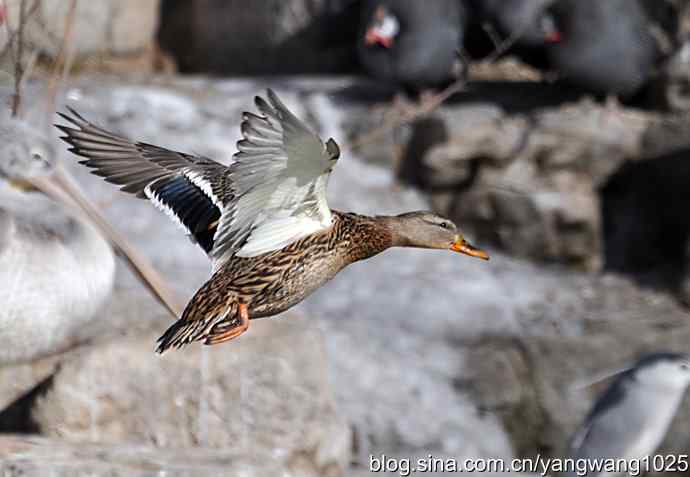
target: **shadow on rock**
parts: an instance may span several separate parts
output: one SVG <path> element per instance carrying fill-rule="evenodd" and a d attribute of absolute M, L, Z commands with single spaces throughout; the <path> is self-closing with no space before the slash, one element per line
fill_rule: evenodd
<path fill-rule="evenodd" d="M 633 274 L 644 284 L 679 287 L 687 270 L 689 224 L 687 216 L 690 205 L 690 150 L 686 149 L 647 159 L 624 164 L 601 189 L 605 267 L 614 271 Z M 686 300 L 690 297 L 685 293 Z"/>

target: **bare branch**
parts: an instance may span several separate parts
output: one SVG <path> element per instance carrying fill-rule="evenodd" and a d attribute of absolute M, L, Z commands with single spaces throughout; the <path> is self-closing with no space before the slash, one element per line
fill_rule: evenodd
<path fill-rule="evenodd" d="M 404 124 L 412 122 L 417 119 L 434 111 L 444 102 L 453 95 L 458 92 L 462 91 L 464 85 L 464 81 L 460 80 L 453 83 L 432 98 L 431 101 L 422 108 L 416 109 L 412 114 L 396 116 L 387 120 L 378 128 L 365 135 L 358 137 L 353 141 L 344 145 L 346 149 L 355 150 L 372 143 L 388 132 Z"/>
<path fill-rule="evenodd" d="M 71 0 L 65 21 L 64 33 L 60 47 L 53 66 L 53 70 L 48 85 L 48 92 L 45 105 L 47 114 L 52 115 L 55 109 L 57 94 L 60 84 L 65 81 L 73 63 L 74 49 L 70 49 L 70 44 L 72 40 L 72 35 L 76 14 L 77 0 Z"/>
<path fill-rule="evenodd" d="M 14 91 L 11 108 L 11 113 L 14 118 L 18 116 L 21 103 L 21 93 L 24 80 L 24 60 L 25 40 L 24 36 L 26 24 L 33 14 L 38 8 L 40 0 L 34 0 L 31 8 L 27 9 L 27 0 L 20 0 L 19 11 L 19 23 L 15 32 L 13 32 L 6 18 L 6 26 L 9 36 L 7 47 L 13 52 L 14 78 Z M 5 2 L 2 3 L 5 9 L 7 8 Z"/>
<path fill-rule="evenodd" d="M 20 14 L 16 40 L 17 44 L 15 49 L 14 62 L 14 87 L 15 89 L 12 102 L 11 113 L 13 117 L 17 117 L 21 101 L 21 89 L 23 73 L 23 64 L 22 64 L 24 48 L 24 28 L 26 20 L 26 0 L 20 0 Z"/>
<path fill-rule="evenodd" d="M 401 115 L 385 121 L 380 127 L 365 135 L 357 138 L 345 147 L 353 150 L 376 141 L 382 136 L 388 132 L 402 125 L 413 121 L 424 115 L 428 114 L 436 109 L 449 98 L 456 93 L 462 90 L 464 82 L 459 80 L 453 83 L 440 93 L 433 97 L 431 102 L 423 108 L 420 108 L 411 115 Z M 494 28 L 486 22 L 483 27 L 491 39 L 495 46 L 494 51 L 483 61 L 488 64 L 493 63 L 509 49 L 513 46 L 518 39 L 523 35 L 526 30 L 526 26 L 521 30 L 501 41 L 498 36 Z"/>

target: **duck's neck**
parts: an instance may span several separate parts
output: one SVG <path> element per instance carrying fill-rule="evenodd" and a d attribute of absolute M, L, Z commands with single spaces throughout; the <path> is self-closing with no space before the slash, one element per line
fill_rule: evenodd
<path fill-rule="evenodd" d="M 347 253 L 350 261 L 353 262 L 371 257 L 386 250 L 391 247 L 396 245 L 389 224 L 388 217 L 382 216 L 378 216 L 374 217 L 349 213 L 334 212 L 337 218 L 337 231 L 338 238 L 347 246 Z"/>

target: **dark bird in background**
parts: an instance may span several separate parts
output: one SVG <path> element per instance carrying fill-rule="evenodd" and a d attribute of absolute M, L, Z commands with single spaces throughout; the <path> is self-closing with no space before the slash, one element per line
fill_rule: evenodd
<path fill-rule="evenodd" d="M 526 47 L 541 47 L 548 43 L 558 43 L 562 37 L 552 13 L 547 9 L 554 0 L 474 0 L 475 10 L 481 21 L 490 23 L 503 40 L 512 40 L 514 45 Z"/>
<path fill-rule="evenodd" d="M 107 181 L 121 186 L 122 190 L 148 200 L 165 213 L 202 247 L 212 261 L 213 274 L 188 303 L 181 317 L 159 339 L 158 352 L 198 341 L 213 345 L 235 338 L 248 329 L 250 319 L 275 315 L 300 302 L 352 262 L 368 258 L 395 246 L 450 250 L 486 259 L 486 253 L 468 244 L 451 221 L 430 212 L 414 212 L 393 216 L 371 217 L 331 210 L 326 199 L 327 181 L 341 153 L 333 138 L 324 142 L 286 108 L 272 91 L 268 90 L 268 101 L 257 96 L 255 103 L 260 114 L 244 113 L 241 128 L 243 137 L 231 165 L 225 166 L 211 159 L 177 152 L 149 144 L 129 141 L 89 122 L 71 109 L 71 115 L 60 115 L 74 127 L 59 125 L 71 152 L 86 159 L 81 162 Z"/>
<path fill-rule="evenodd" d="M 638 0 L 558 0 L 549 8 L 561 37 L 560 41 L 549 46 L 548 51 L 550 65 L 564 81 L 593 93 L 628 97 L 639 91 L 653 75 L 660 53 L 650 28 L 650 21 Z"/>
<path fill-rule="evenodd" d="M 546 48 L 549 44 L 559 42 L 562 37 L 552 13 L 547 9 L 554 0 L 468 0 L 470 15 L 470 23 L 465 42 L 465 49 L 472 58 L 479 59 L 497 55 L 501 56 L 508 54 L 516 56 L 529 65 L 542 70 L 549 70 Z"/>
<path fill-rule="evenodd" d="M 392 86 L 414 93 L 425 92 L 446 86 L 460 77 L 463 69 L 458 53 L 463 41 L 467 13 L 459 0 L 436 0 L 428 2 L 416 0 L 365 0 L 362 4 L 362 12 L 357 45 L 358 55 L 363 69 L 371 76 Z"/>

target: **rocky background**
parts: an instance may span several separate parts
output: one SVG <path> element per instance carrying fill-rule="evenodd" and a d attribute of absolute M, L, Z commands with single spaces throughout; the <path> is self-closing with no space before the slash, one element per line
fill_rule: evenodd
<path fill-rule="evenodd" d="M 2 475 L 367 476 L 370 456 L 480 458 L 559 456 L 603 385 L 586 386 L 595 376 L 621 368 L 642 351 L 688 349 L 688 208 L 690 171 L 686 164 L 688 115 L 681 105 L 663 111 L 634 109 L 567 95 L 532 82 L 482 82 L 423 118 L 368 136 L 388 119 L 366 79 L 341 76 L 230 79 L 146 73 L 167 65 L 152 45 L 159 19 L 157 2 L 140 2 L 106 18 L 110 36 L 100 38 L 84 33 L 108 12 L 79 1 L 77 65 L 93 66 L 94 47 L 99 61 L 140 71 L 126 76 L 90 72 L 68 79 L 61 91 L 57 111 L 69 105 L 97 124 L 132 138 L 229 162 L 239 135 L 240 112 L 252 109 L 252 97 L 271 87 L 322 136 L 337 138 L 344 152 L 331 180 L 329 201 L 334 208 L 373 214 L 432 208 L 456 219 L 468 236 L 491 251 L 489 263 L 433 251 L 393 250 L 347 269 L 302 304 L 280 317 L 253 322 L 249 333 L 229 344 L 215 347 L 194 346 L 160 356 L 153 353 L 155 341 L 172 319 L 119 260 L 114 271 L 107 251 L 79 261 L 80 271 L 114 279 L 103 285 L 110 295 L 86 321 L 66 312 L 27 324 L 27 304 L 44 301 L 34 275 L 0 274 L 4 290 L 34 290 L 29 299 L 14 293 L 3 294 L 0 335 L 12 354 L 0 354 L 0 470 Z M 45 137 L 52 164 L 63 166 L 107 217 L 161 272 L 184 303 L 210 272 L 205 257 L 164 215 L 87 173 L 51 131 Z M 41 212 L 47 199 L 20 193 L 3 182 L 0 224 L 17 233 L 0 240 L 0 270 L 18 270 L 19 246 L 40 238 L 81 258 L 73 230 L 90 230 L 82 217 L 67 210 Z M 690 407 L 687 398 L 660 452 L 683 453 L 690 447 Z M 41 76 L 26 85 L 27 107 L 40 103 L 51 87 Z M 668 73 L 682 84 L 688 73 L 681 52 Z M 50 255 L 43 276 L 55 278 L 55 290 L 71 282 L 54 276 Z M 516 71 L 509 60 L 491 66 L 491 72 Z M 293 8 L 321 8 L 319 2 L 295 2 Z M 37 345 L 32 338 L 48 335 L 56 338 Z M 49 19 L 51 2 L 44 1 L 41 10 Z M 49 56 L 53 41 L 38 49 Z M 45 332 L 48 323 L 63 333 Z"/>

